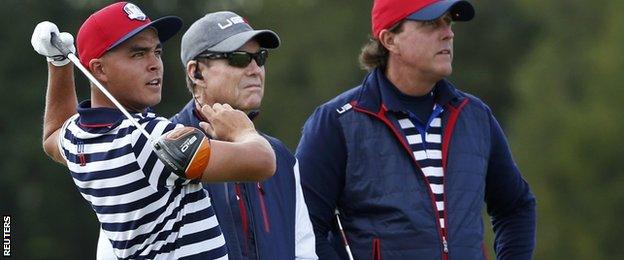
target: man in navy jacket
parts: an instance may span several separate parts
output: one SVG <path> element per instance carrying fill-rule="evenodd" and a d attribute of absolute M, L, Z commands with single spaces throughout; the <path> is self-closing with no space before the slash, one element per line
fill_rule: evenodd
<path fill-rule="evenodd" d="M 530 259 L 535 245 L 535 199 L 513 160 L 504 134 L 488 106 L 475 97 L 460 91 L 444 78 L 452 73 L 453 42 L 454 36 L 451 27 L 454 21 L 468 21 L 474 17 L 474 8 L 469 2 L 461 0 L 375 0 L 372 12 L 372 39 L 363 47 L 360 61 L 370 72 L 359 86 L 343 93 L 317 108 L 305 124 L 297 153 L 301 166 L 302 183 L 316 237 L 317 254 L 324 259 L 485 259 L 481 212 L 485 201 L 495 234 L 494 248 L 498 259 Z M 343 232 L 337 227 L 335 212 L 339 215 Z"/>
<path fill-rule="evenodd" d="M 316 259 L 314 244 L 314 235 L 300 185 L 298 167 L 295 157 L 290 152 L 278 139 L 262 134 L 275 150 L 277 168 L 274 176 L 263 182 L 240 183 L 214 183 L 203 186 L 208 190 L 227 245 L 230 259 Z M 279 37 L 271 30 L 254 30 L 240 15 L 227 11 L 208 14 L 193 23 L 182 37 L 181 50 L 181 59 L 187 75 L 187 87 L 194 98 L 170 121 L 184 125 L 197 127 L 205 121 L 198 109 L 203 105 L 224 104 L 246 112 L 252 120 L 258 115 L 264 92 L 265 68 L 269 49 L 277 48 L 280 43 Z"/>

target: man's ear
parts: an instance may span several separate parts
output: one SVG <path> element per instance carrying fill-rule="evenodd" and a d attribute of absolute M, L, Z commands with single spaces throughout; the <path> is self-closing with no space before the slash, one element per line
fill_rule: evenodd
<path fill-rule="evenodd" d="M 379 34 L 379 41 L 388 51 L 393 53 L 398 51 L 398 48 L 395 41 L 396 39 L 396 34 L 387 29 L 383 29 Z"/>
<path fill-rule="evenodd" d="M 92 59 L 89 63 L 89 70 L 96 79 L 101 82 L 106 82 L 107 80 L 106 69 L 105 71 L 103 59 L 101 58 L 97 59 Z"/>
<path fill-rule="evenodd" d="M 187 63 L 186 70 L 187 76 L 192 80 L 194 84 L 199 85 L 204 85 L 202 84 L 203 79 L 204 79 L 201 71 L 199 67 L 199 63 L 195 60 L 192 60 Z"/>
<path fill-rule="evenodd" d="M 199 67 L 200 66 L 199 62 L 195 60 L 192 60 L 188 62 L 186 66 L 186 70 L 187 80 L 189 80 L 193 83 L 192 90 L 192 94 L 194 98 L 198 103 L 199 105 L 199 98 L 201 95 L 201 90 L 198 89 L 202 88 L 201 89 L 205 88 L 205 85 L 203 81 L 203 76 Z"/>

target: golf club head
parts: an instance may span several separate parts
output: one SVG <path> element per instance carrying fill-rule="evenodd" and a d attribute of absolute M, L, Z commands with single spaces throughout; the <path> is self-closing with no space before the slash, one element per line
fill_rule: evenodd
<path fill-rule="evenodd" d="M 171 171 L 178 175 L 188 179 L 198 179 L 202 177 L 203 173 L 207 166 L 209 161 L 211 149 L 210 148 L 209 140 L 202 131 L 191 127 L 183 127 L 175 129 L 160 137 L 154 147 L 157 155 Z"/>

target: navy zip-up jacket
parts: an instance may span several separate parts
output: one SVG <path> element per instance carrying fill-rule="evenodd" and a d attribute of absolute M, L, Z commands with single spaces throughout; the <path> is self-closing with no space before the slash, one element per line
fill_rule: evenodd
<path fill-rule="evenodd" d="M 530 259 L 535 245 L 535 199 L 513 160 L 505 136 L 490 110 L 482 101 L 458 90 L 446 80 L 439 81 L 434 88 L 435 102 L 443 107 L 442 117 L 442 161 L 444 173 L 444 204 L 446 224 L 447 251 L 442 240 L 443 233 L 435 213 L 435 204 L 428 186 L 394 115 L 401 110 L 390 90 L 392 86 L 380 70 L 376 69 L 367 75 L 363 84 L 340 95 L 317 108 L 305 124 L 296 156 L 299 160 L 304 193 L 315 232 L 318 256 L 322 259 L 346 259 L 345 250 L 334 221 L 335 208 L 340 211 L 346 238 L 356 259 L 484 259 L 483 226 L 481 214 L 485 200 L 495 234 L 494 246 L 498 259 Z"/>
<path fill-rule="evenodd" d="M 295 259 L 295 211 L 296 203 L 295 180 L 293 170 L 295 163 L 295 158 L 281 142 L 275 138 L 261 134 L 268 140 L 275 152 L 277 168 L 275 174 L 267 180 L 262 182 L 230 183 L 218 183 L 204 184 L 210 195 L 212 204 L 221 227 L 228 249 L 230 259 Z M 200 129 L 199 124 L 201 116 L 196 112 L 194 101 L 190 101 L 182 110 L 171 119 L 172 122 L 195 127 Z"/>

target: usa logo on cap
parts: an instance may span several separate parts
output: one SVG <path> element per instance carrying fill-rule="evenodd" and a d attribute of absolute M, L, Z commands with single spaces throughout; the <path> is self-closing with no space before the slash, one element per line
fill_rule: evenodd
<path fill-rule="evenodd" d="M 129 18 L 132 20 L 137 20 L 144 21 L 147 17 L 140 9 L 139 7 L 131 3 L 127 3 L 123 8 L 123 10 L 127 13 Z"/>
<path fill-rule="evenodd" d="M 419 21 L 424 21 L 436 19 L 447 12 L 451 13 L 454 21 L 470 21 L 474 16 L 474 7 L 466 0 L 379 0 L 375 0 L 373 5 L 371 21 L 372 25 L 372 37 L 378 40 L 381 30 L 388 29 L 399 22 L 404 19 Z"/>
<path fill-rule="evenodd" d="M 178 32 L 182 25 L 181 19 L 173 16 L 167 16 L 153 21 L 134 4 L 125 2 L 118 2 L 103 8 L 89 16 L 81 26 L 78 32 L 76 44 L 80 61 L 82 65 L 88 68 L 91 60 L 99 58 L 106 52 L 117 46 L 140 32 L 146 28 L 151 27 L 155 28 L 158 34 L 160 41 L 164 42 Z"/>

